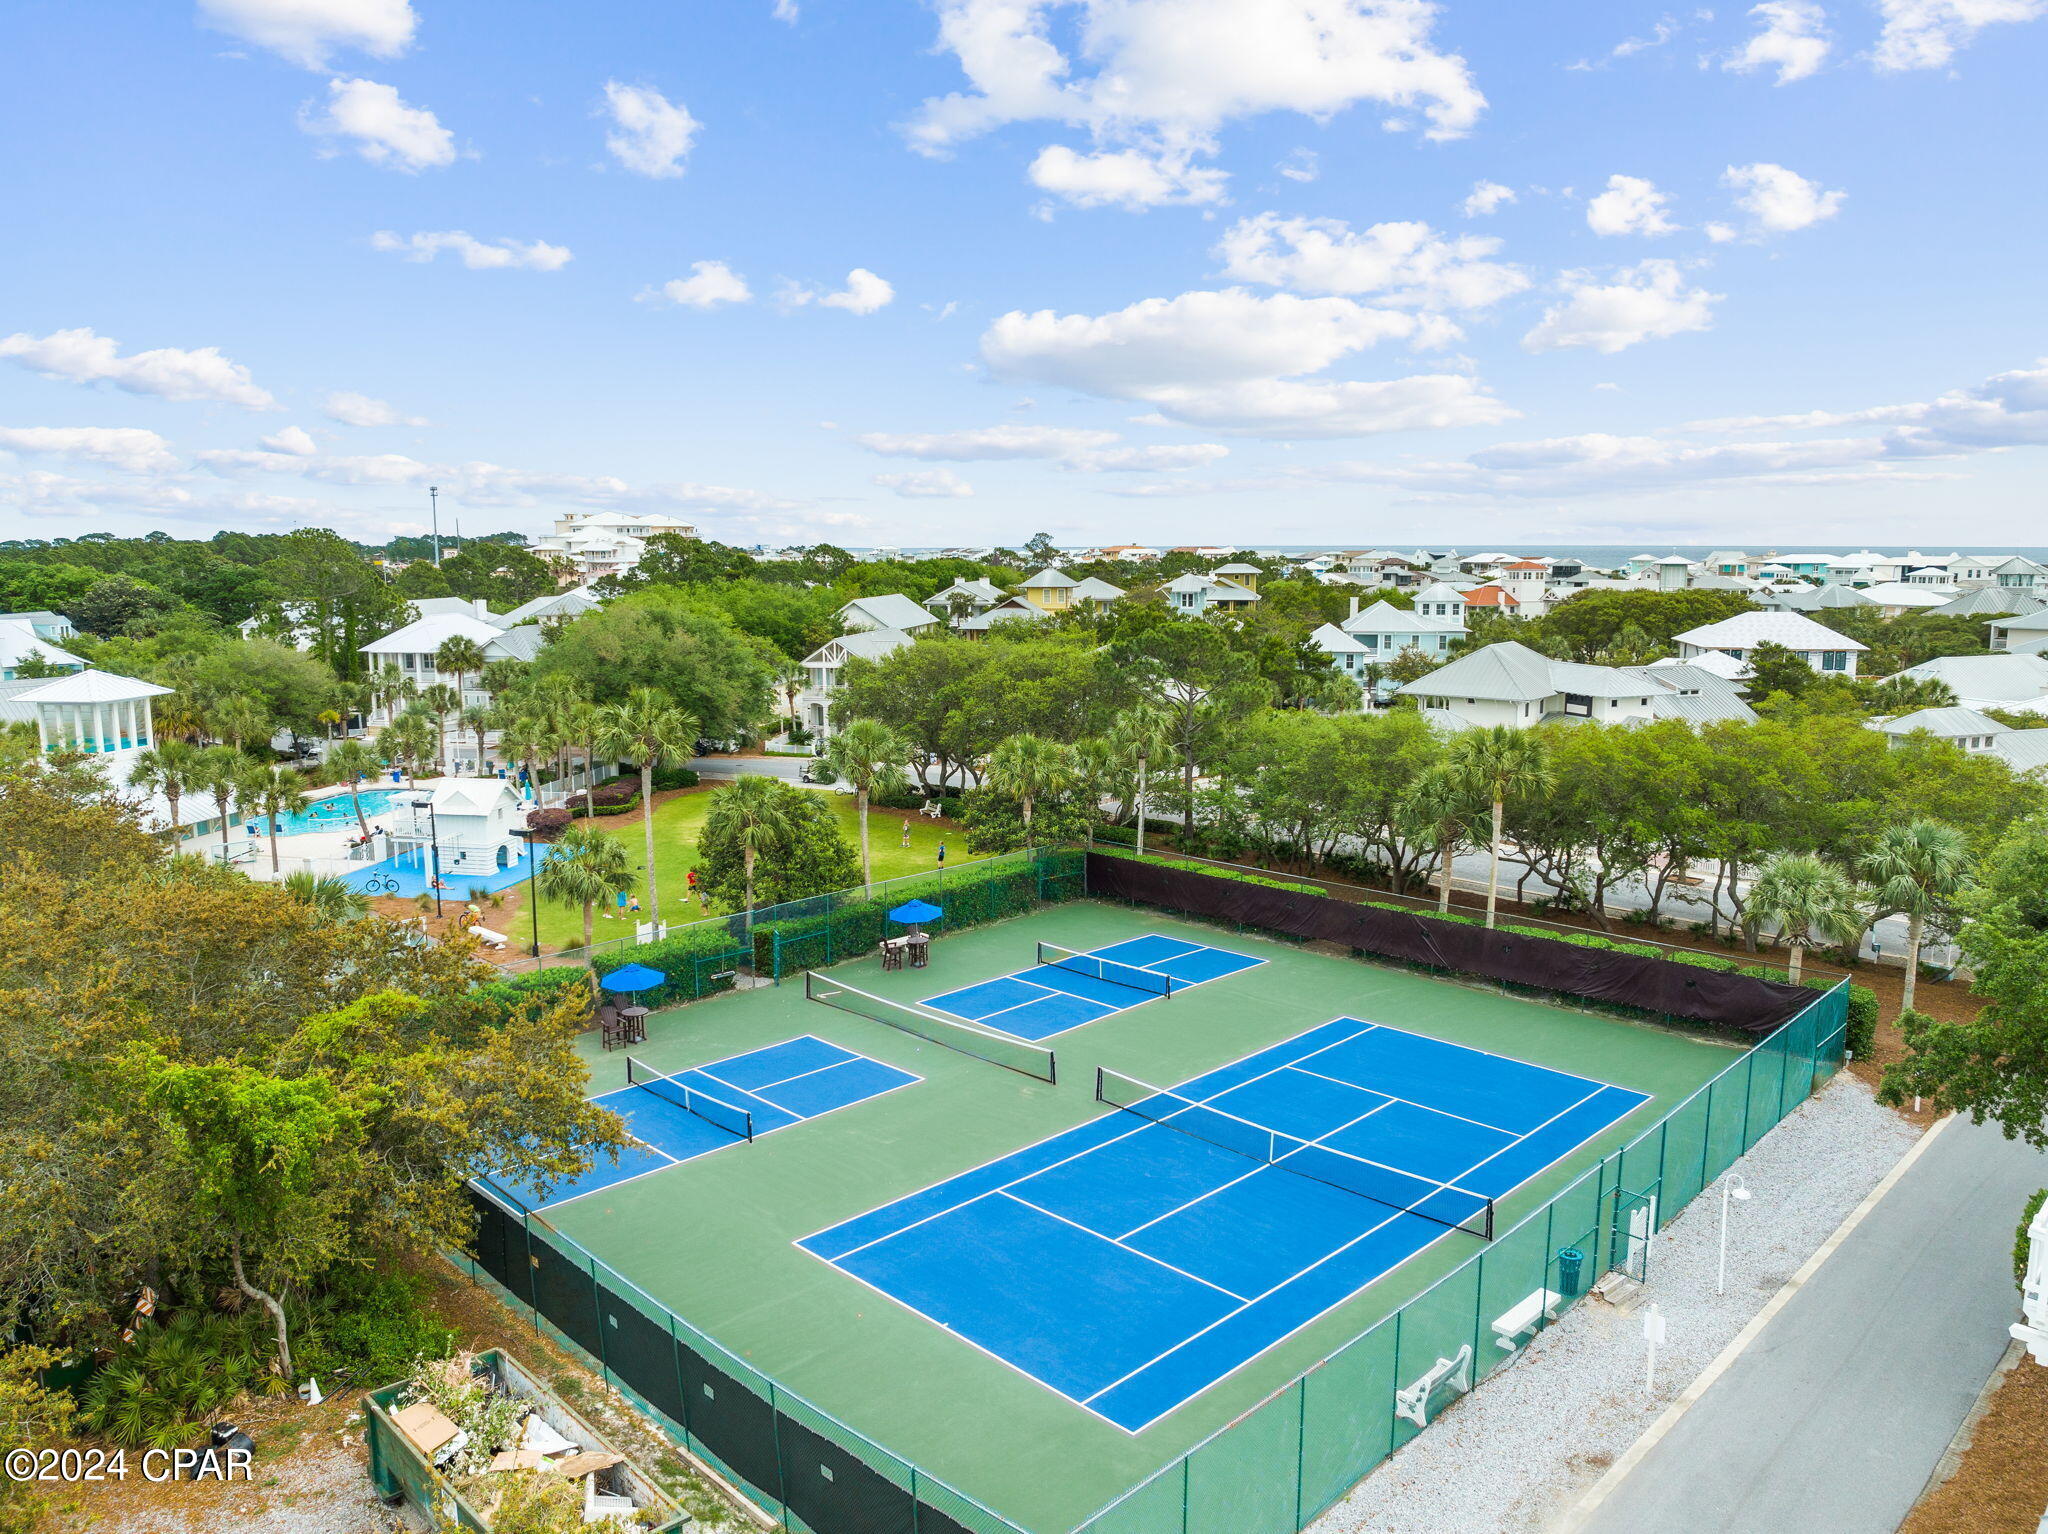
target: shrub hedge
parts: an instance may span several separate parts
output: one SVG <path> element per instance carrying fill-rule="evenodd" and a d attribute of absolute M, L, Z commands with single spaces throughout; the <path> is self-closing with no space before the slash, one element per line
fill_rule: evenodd
<path fill-rule="evenodd" d="M 1610 938 L 1595 933 L 1564 929 L 1537 928 L 1504 921 L 1496 923 L 1496 930 L 1524 936 L 1549 939 L 1595 949 L 1668 960 L 1710 970 L 1772 980 L 1781 978 L 1772 968 L 1681 948 L 1667 948 Z M 1878 1005 L 1873 989 L 1851 981 L 1847 1008 L 1846 1049 L 1861 1058 L 1873 1048 Z M 1147 857 L 1148 862 L 1259 885 L 1338 898 L 1324 887 L 1180 859 Z M 1356 903 L 1430 920 L 1484 926 L 1483 918 L 1460 912 L 1421 911 L 1413 907 L 1367 898 Z M 1819 992 L 1831 989 L 1835 982 L 1823 976 L 1806 976 L 1801 983 Z M 1116 847 L 1098 849 L 1110 855 L 1127 856 Z"/>

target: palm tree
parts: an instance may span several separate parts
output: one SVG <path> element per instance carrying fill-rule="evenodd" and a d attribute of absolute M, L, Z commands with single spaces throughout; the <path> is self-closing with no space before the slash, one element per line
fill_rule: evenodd
<path fill-rule="evenodd" d="M 828 740 L 823 758 L 832 771 L 855 790 L 864 891 L 872 892 L 873 883 L 868 811 L 873 793 L 901 788 L 906 781 L 902 766 L 910 753 L 907 745 L 891 728 L 873 719 L 854 719 Z"/>
<path fill-rule="evenodd" d="M 1805 949 L 1817 936 L 1830 941 L 1846 943 L 1861 935 L 1867 920 L 1857 903 L 1857 889 L 1848 874 L 1810 854 L 1780 854 L 1759 870 L 1744 911 L 1751 924 L 1772 923 L 1789 948 L 1788 981 L 1799 983 Z"/>
<path fill-rule="evenodd" d="M 1470 731 L 1455 739 L 1449 759 L 1469 790 L 1491 802 L 1490 869 L 1485 924 L 1491 930 L 1496 922 L 1504 806 L 1509 795 L 1542 791 L 1550 782 L 1547 747 L 1541 736 L 1508 725 Z"/>
<path fill-rule="evenodd" d="M 304 773 L 292 768 L 257 765 L 237 783 L 238 796 L 245 807 L 253 810 L 265 820 L 274 877 L 281 872 L 278 842 L 280 817 L 305 810 L 310 782 Z"/>
<path fill-rule="evenodd" d="M 487 661 L 480 670 L 480 685 L 490 696 L 494 705 L 498 704 L 528 672 L 530 663 L 510 658 Z"/>
<path fill-rule="evenodd" d="M 242 753 L 229 746 L 214 746 L 199 751 L 187 783 L 188 790 L 207 794 L 214 802 L 222 849 L 221 858 L 222 864 L 228 863 L 230 824 L 239 786 L 252 764 Z"/>
<path fill-rule="evenodd" d="M 1439 763 L 1418 776 L 1400 803 L 1397 814 L 1403 835 L 1431 843 L 1436 850 L 1439 868 L 1439 911 L 1449 911 L 1454 859 L 1460 845 L 1477 845 L 1473 827 L 1485 810 L 1462 775 L 1450 763 Z"/>
<path fill-rule="evenodd" d="M 781 845 L 793 831 L 787 808 L 789 796 L 798 791 L 778 779 L 760 775 L 743 775 L 716 794 L 711 812 L 731 826 L 742 853 L 744 896 L 749 926 L 754 905 L 755 871 L 759 854 Z"/>
<path fill-rule="evenodd" d="M 458 720 L 458 726 L 474 734 L 478 750 L 476 759 L 478 775 L 484 775 L 486 768 L 486 732 L 495 723 L 496 715 L 493 709 L 479 705 L 472 705 L 462 710 Z"/>
<path fill-rule="evenodd" d="M 1074 776 L 1070 748 L 1048 738 L 1025 732 L 1004 739 L 990 756 L 984 778 L 984 785 L 1019 802 L 1025 845 L 1030 846 L 1032 821 L 1036 800 L 1069 786 Z"/>
<path fill-rule="evenodd" d="M 435 724 L 429 716 L 415 708 L 409 708 L 380 731 L 377 744 L 392 762 L 403 764 L 408 787 L 415 787 L 418 764 L 436 756 L 440 738 Z"/>
<path fill-rule="evenodd" d="M 244 751 L 252 738 L 267 742 L 274 730 L 274 722 L 269 711 L 260 700 L 245 694 L 229 694 L 215 701 L 207 711 L 208 724 L 211 732 L 238 751 Z"/>
<path fill-rule="evenodd" d="M 435 652 L 434 663 L 437 675 L 452 674 L 456 677 L 457 710 L 461 707 L 461 696 L 467 676 L 481 671 L 487 662 L 482 646 L 473 638 L 463 635 L 452 635 L 441 643 Z"/>
<path fill-rule="evenodd" d="M 658 924 L 661 910 L 658 894 L 652 797 L 654 772 L 664 760 L 688 756 L 698 732 L 698 721 L 657 688 L 636 687 L 623 703 L 599 709 L 599 746 L 606 752 L 637 759 L 640 779 L 649 915 Z"/>
<path fill-rule="evenodd" d="M 1130 788 L 1128 795 L 1120 797 L 1118 817 L 1121 821 L 1136 808 L 1136 784 L 1140 763 L 1166 763 L 1174 756 L 1174 745 L 1170 730 L 1170 717 L 1166 711 L 1152 703 L 1140 703 L 1121 712 L 1113 719 L 1107 737 L 1117 751 Z"/>
<path fill-rule="evenodd" d="M 1905 914 L 1909 923 L 1901 1011 L 1913 1011 L 1919 960 L 1926 920 L 1943 914 L 1951 898 L 1965 885 L 1970 862 L 1969 846 L 1962 832 L 1940 822 L 1924 819 L 1885 829 L 1862 860 L 1862 872 L 1876 884 L 1878 912 Z"/>
<path fill-rule="evenodd" d="M 369 899 L 367 895 L 352 888 L 344 879 L 316 874 L 308 870 L 300 870 L 284 877 L 281 887 L 289 897 L 311 908 L 322 917 L 338 920 L 359 916 L 368 910 Z"/>
<path fill-rule="evenodd" d="M 598 754 L 597 740 L 605 731 L 604 715 L 597 705 L 583 700 L 578 700 L 559 710 L 554 718 L 561 740 L 583 757 L 585 766 L 583 790 L 585 794 L 585 814 L 590 814 L 589 792 L 595 785 L 595 764 Z"/>
<path fill-rule="evenodd" d="M 328 773 L 347 786 L 360 831 L 366 838 L 369 834 L 369 827 L 360 800 L 360 782 L 378 774 L 382 760 L 365 742 L 353 739 L 343 739 L 328 750 L 323 764 Z"/>
<path fill-rule="evenodd" d="M 554 756 L 558 748 L 547 715 L 539 712 L 520 712 L 501 718 L 499 750 L 508 760 L 515 761 L 523 768 L 532 793 L 537 803 L 542 792 L 537 772 L 539 760 Z"/>
<path fill-rule="evenodd" d="M 435 761 L 438 769 L 445 773 L 448 719 L 460 712 L 460 694 L 452 687 L 443 683 L 437 683 L 421 689 L 411 711 L 419 710 L 433 717 L 436 731 Z"/>
<path fill-rule="evenodd" d="M 143 791 L 162 795 L 169 806 L 172 842 L 181 839 L 180 805 L 183 795 L 194 786 L 195 773 L 199 770 L 202 754 L 201 749 L 184 740 L 160 738 L 157 745 L 139 753 L 129 781 Z"/>
<path fill-rule="evenodd" d="M 390 717 L 395 717 L 397 705 L 408 702 L 417 695 L 419 688 L 417 680 L 395 664 L 386 663 L 369 680 L 369 688 L 373 706 L 386 708 L 391 711 Z"/>
<path fill-rule="evenodd" d="M 542 862 L 535 876 L 538 892 L 542 898 L 582 908 L 585 958 L 594 941 L 594 908 L 630 887 L 632 880 L 631 860 L 621 844 L 606 832 L 588 823 L 568 825 L 554 842 L 549 856 Z M 766 778 L 751 781 L 771 782 Z"/>

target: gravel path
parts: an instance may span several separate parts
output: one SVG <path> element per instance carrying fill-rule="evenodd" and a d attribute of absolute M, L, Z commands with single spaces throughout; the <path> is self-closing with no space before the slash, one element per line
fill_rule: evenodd
<path fill-rule="evenodd" d="M 1594 1299 L 1582 1303 L 1528 1346 L 1524 1359 L 1452 1406 L 1312 1526 L 1314 1534 L 1525 1534 L 1549 1527 L 1654 1420 L 1747 1323 L 1910 1147 L 1919 1131 L 1873 1101 L 1869 1088 L 1844 1072 L 1763 1139 L 1736 1167 L 1754 1196 L 1732 1206 L 1726 1295 L 1714 1294 L 1722 1184 L 1711 1184 L 1655 1242 L 1644 1303 L 1656 1303 L 1668 1322 L 1667 1343 L 1659 1349 L 1655 1396 L 1646 1393 L 1640 1311 L 1627 1315 Z"/>

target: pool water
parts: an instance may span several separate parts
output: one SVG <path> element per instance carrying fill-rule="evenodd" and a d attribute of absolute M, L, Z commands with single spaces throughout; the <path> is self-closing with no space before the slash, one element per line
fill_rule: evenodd
<path fill-rule="evenodd" d="M 357 829 L 356 811 L 349 795 L 344 793 L 312 802 L 306 810 L 278 818 L 277 834 L 284 836 Z M 361 790 L 358 795 L 363 815 L 373 827 L 387 817 L 393 795 L 411 791 L 383 788 Z M 243 823 L 262 829 L 264 824 L 260 818 L 253 818 Z"/>

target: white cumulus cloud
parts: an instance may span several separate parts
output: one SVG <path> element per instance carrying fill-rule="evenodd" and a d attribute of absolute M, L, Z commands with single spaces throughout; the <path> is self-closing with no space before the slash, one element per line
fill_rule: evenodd
<path fill-rule="evenodd" d="M 982 360 L 998 376 L 1069 387 L 1098 396 L 1147 402 L 1157 408 L 1154 420 L 1201 426 L 1212 430 L 1282 437 L 1355 435 L 1387 430 L 1501 420 L 1513 414 L 1469 378 L 1447 375 L 1372 382 L 1301 380 L 1383 340 L 1438 340 L 1443 324 L 1433 316 L 1370 306 L 1339 296 L 1259 295 L 1233 288 L 1145 300 L 1103 315 L 1013 312 L 999 317 L 981 337 Z"/>
<path fill-rule="evenodd" d="M 1748 165 L 1727 167 L 1722 183 L 1736 193 L 1735 203 L 1750 216 L 1752 232 L 1759 236 L 1798 231 L 1835 216 L 1847 195 L 1841 190 L 1823 191 L 1819 184 L 1781 166 L 1764 161 Z M 1710 226 L 1709 233 L 1718 239 L 1734 236 L 1725 226 Z"/>
<path fill-rule="evenodd" d="M 968 497 L 974 494 L 972 486 L 949 469 L 941 468 L 930 470 L 872 475 L 872 482 L 905 498 L 955 498 Z"/>
<path fill-rule="evenodd" d="M 927 101 L 906 130 L 913 147 L 931 155 L 1010 122 L 1049 122 L 1087 129 L 1102 150 L 1137 149 L 1153 156 L 1213 154 L 1217 131 L 1228 123 L 1276 111 L 1293 111 L 1321 120 L 1363 101 L 1419 116 L 1431 138 L 1453 138 L 1469 130 L 1486 104 L 1461 57 L 1438 50 L 1431 37 L 1438 7 L 1423 0 L 938 0 L 940 48 L 958 58 L 969 88 Z"/>
<path fill-rule="evenodd" d="M 1320 177 L 1319 155 L 1314 151 L 1304 148 L 1295 148 L 1276 167 L 1280 175 L 1287 179 L 1303 183 L 1313 182 Z"/>
<path fill-rule="evenodd" d="M 465 267 L 473 270 L 502 269 L 558 271 L 573 258 L 570 249 L 537 240 L 523 241 L 507 237 L 482 242 L 462 230 L 416 232 L 408 237 L 381 230 L 372 236 L 372 248 L 384 252 L 399 253 L 414 262 L 430 262 L 444 251 L 455 253 Z"/>
<path fill-rule="evenodd" d="M 680 102 L 672 102 L 650 87 L 632 86 L 614 80 L 605 82 L 606 111 L 614 127 L 605 139 L 606 147 L 622 166 L 637 174 L 661 180 L 684 175 L 684 163 L 701 125 Z"/>
<path fill-rule="evenodd" d="M 430 110 L 405 104 L 395 87 L 360 78 L 331 80 L 324 111 L 316 111 L 311 102 L 300 113 L 301 129 L 319 138 L 351 140 L 356 153 L 373 165 L 409 172 L 448 166 L 458 157 L 454 137 Z"/>
<path fill-rule="evenodd" d="M 279 408 L 273 395 L 255 385 L 247 368 L 224 357 L 215 346 L 190 350 L 162 348 L 121 356 L 117 342 L 86 327 L 57 331 L 41 338 L 20 332 L 0 339 L 0 356 L 47 377 L 83 383 L 106 382 L 124 391 L 180 401 L 215 400 L 258 411 Z"/>
<path fill-rule="evenodd" d="M 856 268 L 848 273 L 845 287 L 837 291 L 822 293 L 815 288 L 787 282 L 777 296 L 778 302 L 790 309 L 814 303 L 862 315 L 873 313 L 893 301 L 895 290 L 889 282 L 866 268 Z"/>
<path fill-rule="evenodd" d="M 1725 69 L 1746 73 L 1773 66 L 1777 70 L 1777 84 L 1782 85 L 1811 76 L 1820 68 L 1831 48 L 1824 9 L 1810 0 L 1765 0 L 1751 9 L 1749 15 L 1757 20 L 1759 30 L 1722 61 Z"/>
<path fill-rule="evenodd" d="M 749 303 L 753 295 L 744 278 L 722 261 L 706 260 L 692 263 L 690 277 L 673 279 L 638 296 L 643 301 L 709 310 L 723 304 Z"/>
<path fill-rule="evenodd" d="M 1385 302 L 1408 307 L 1462 310 L 1486 307 L 1529 286 L 1529 279 L 1514 266 L 1489 260 L 1502 248 L 1500 239 L 1474 236 L 1438 236 L 1426 222 L 1388 222 L 1356 232 L 1336 219 L 1288 218 L 1268 213 L 1238 221 L 1223 237 L 1216 250 L 1230 278 L 1314 294 L 1379 294 Z"/>
<path fill-rule="evenodd" d="M 1707 329 L 1711 325 L 1712 307 L 1722 296 L 1691 285 L 1678 264 L 1668 260 L 1648 260 L 1616 272 L 1605 282 L 1587 271 L 1564 274 L 1564 300 L 1546 310 L 1541 322 L 1524 337 L 1523 345 L 1532 351 L 1585 347 L 1610 354 L 1647 340 Z"/>
<path fill-rule="evenodd" d="M 1491 215 L 1503 205 L 1515 203 L 1517 195 L 1511 188 L 1496 182 L 1482 180 L 1474 184 L 1472 191 L 1462 202 L 1460 209 L 1464 216 L 1468 218 Z"/>
<path fill-rule="evenodd" d="M 328 394 L 323 402 L 324 413 L 331 419 L 346 425 L 361 427 L 373 427 L 399 425 L 415 427 L 429 425 L 425 418 L 406 415 L 388 402 L 352 391 L 336 391 Z"/>
<path fill-rule="evenodd" d="M 260 446 L 271 452 L 295 456 L 312 456 L 318 453 L 318 445 L 309 433 L 297 426 L 288 426 L 276 433 L 260 438 Z"/>
<path fill-rule="evenodd" d="M 865 433 L 853 439 L 861 446 L 880 455 L 956 462 L 1025 459 L 1063 460 L 1121 441 L 1119 434 L 1109 430 L 1003 425 L 938 433 Z"/>
<path fill-rule="evenodd" d="M 2048 0 L 1879 0 L 1879 9 L 1884 19 L 1883 30 L 1871 58 L 1878 69 L 1889 72 L 1941 67 L 1949 63 L 1957 50 L 1971 42 L 1982 28 L 1991 24 L 2026 22 L 2048 14 Z"/>
<path fill-rule="evenodd" d="M 1606 190 L 1593 197 L 1587 206 L 1586 221 L 1593 232 L 1604 237 L 1630 235 L 1654 236 L 1675 232 L 1677 226 L 1668 218 L 1668 198 L 1647 179 L 1615 173 L 1609 177 Z"/>
<path fill-rule="evenodd" d="M 1168 204 L 1199 204 L 1222 201 L 1227 177 L 1223 171 L 1194 165 L 1186 151 L 1150 152 L 1132 149 L 1080 153 L 1059 144 L 1044 149 L 1031 164 L 1027 173 L 1032 184 L 1080 208 L 1116 207 L 1131 211 Z"/>
<path fill-rule="evenodd" d="M 154 431 L 132 428 L 78 427 L 0 427 L 0 451 L 56 457 L 98 463 L 129 473 L 166 472 L 179 466 L 165 439 Z"/>
<path fill-rule="evenodd" d="M 408 0 L 199 0 L 199 14 L 206 25 L 264 48 L 306 68 L 324 69 L 331 50 L 342 48 L 358 50 L 382 59 L 403 54 L 413 39 L 417 18 Z"/>

